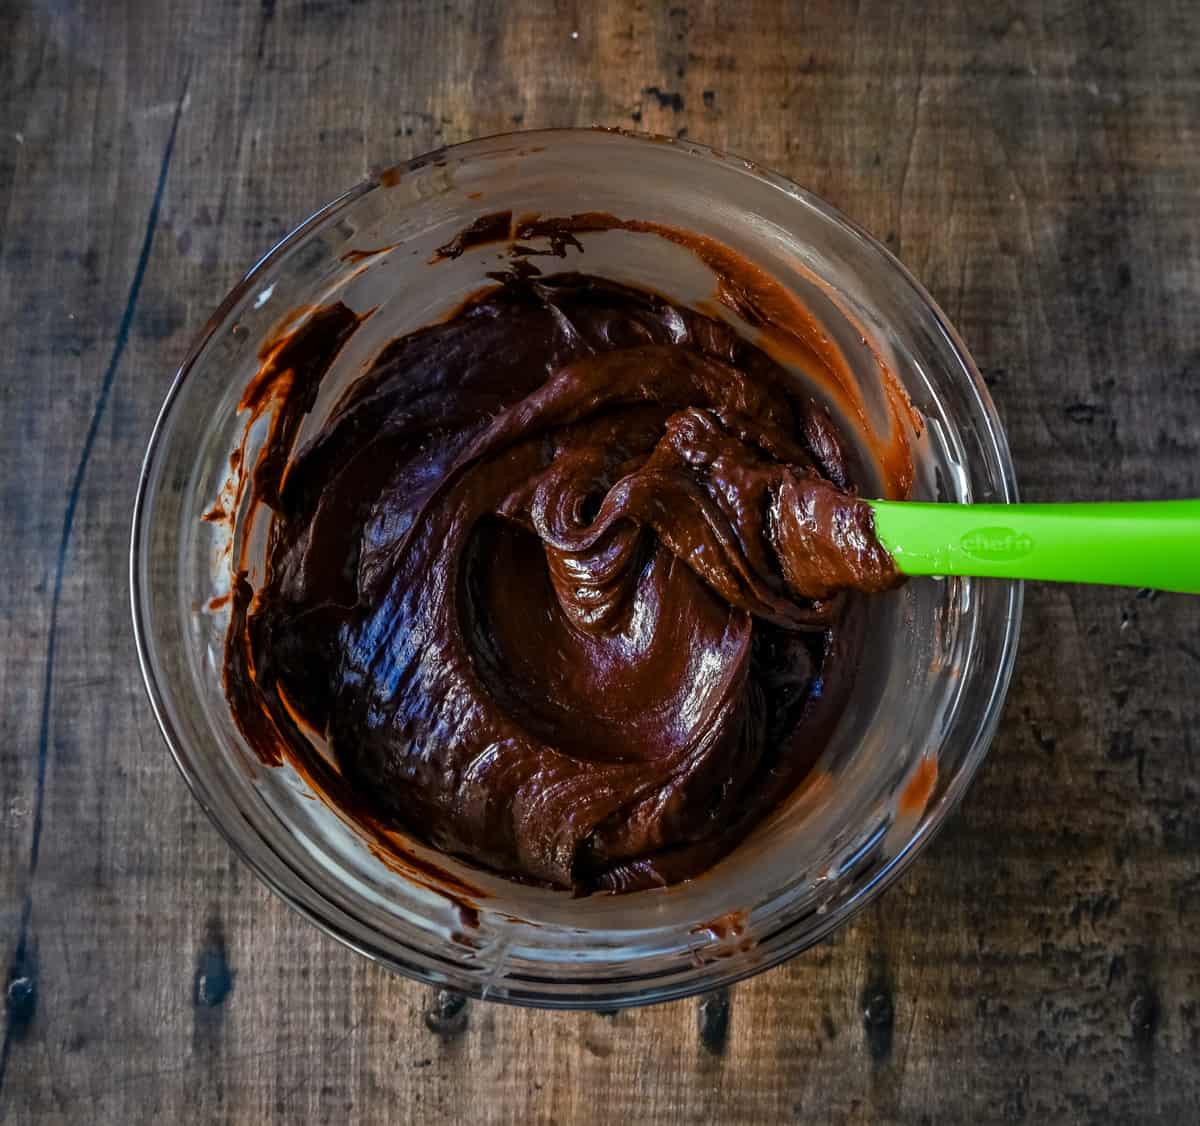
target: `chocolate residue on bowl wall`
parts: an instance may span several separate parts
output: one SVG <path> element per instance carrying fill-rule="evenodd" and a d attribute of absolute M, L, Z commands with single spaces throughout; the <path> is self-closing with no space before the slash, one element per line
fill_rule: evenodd
<path fill-rule="evenodd" d="M 456 259 L 467 250 L 477 246 L 508 239 L 511 231 L 512 211 L 501 211 L 483 215 L 455 235 L 450 241 L 436 249 L 431 264 L 444 259 Z"/>
<path fill-rule="evenodd" d="M 582 274 L 543 276 L 523 258 L 451 318 L 391 342 L 345 392 L 315 435 L 293 450 L 300 424 L 360 317 L 341 303 L 302 311 L 263 350 L 261 369 L 241 402 L 252 418 L 271 409 L 270 433 L 251 471 L 251 506 L 266 505 L 271 521 L 263 583 L 254 591 L 239 560 L 226 645 L 225 688 L 237 725 L 264 763 L 290 762 L 324 800 L 369 833 L 375 854 L 473 908 L 482 892 L 415 857 L 405 834 L 509 878 L 576 890 L 625 891 L 677 882 L 707 870 L 796 789 L 823 750 L 852 686 L 864 640 L 861 592 L 888 589 L 898 578 L 874 536 L 869 507 L 855 499 L 856 469 L 830 416 L 780 365 L 725 323 L 647 292 Z M 554 221 L 499 212 L 478 220 L 437 251 L 447 259 L 488 241 L 545 239 L 557 255 L 588 231 L 619 229 L 656 234 L 693 249 L 718 277 L 717 299 L 789 351 L 865 432 L 855 436 L 876 460 L 889 495 L 905 496 L 913 474 L 901 417 L 882 441 L 867 430 L 860 393 L 836 346 L 792 295 L 723 245 L 669 228 L 591 213 Z"/>

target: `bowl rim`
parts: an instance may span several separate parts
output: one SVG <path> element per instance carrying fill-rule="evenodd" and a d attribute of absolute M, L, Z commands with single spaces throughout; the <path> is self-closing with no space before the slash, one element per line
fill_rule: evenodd
<path fill-rule="evenodd" d="M 222 837 L 263 883 L 291 909 L 326 934 L 365 957 L 427 985 L 521 1007 L 609 1010 L 655 1004 L 727 987 L 772 968 L 819 943 L 850 920 L 904 874 L 956 810 L 987 755 L 1000 720 L 1017 656 L 1024 591 L 1022 582 L 1008 582 L 1002 649 L 980 722 L 947 789 L 902 846 L 798 942 L 784 943 L 752 964 L 726 969 L 721 961 L 708 963 L 709 976 L 699 985 L 693 979 L 661 981 L 648 992 L 625 993 L 619 980 L 606 993 L 541 993 L 523 985 L 494 994 L 480 982 L 454 980 L 367 944 L 342 923 L 354 916 L 313 888 L 326 913 L 322 914 L 278 878 L 218 814 L 206 784 L 194 769 L 171 718 L 164 691 L 154 670 L 141 567 L 148 554 L 148 502 L 167 425 L 187 379 L 212 338 L 273 265 L 361 198 L 386 186 L 389 175 L 412 171 L 450 155 L 460 158 L 500 142 L 526 143 L 531 139 L 618 137 L 637 144 L 663 144 L 751 175 L 813 208 L 839 228 L 866 243 L 913 293 L 962 364 L 981 434 L 998 466 L 1004 504 L 1018 501 L 1018 488 L 1010 450 L 995 404 L 966 346 L 938 304 L 907 267 L 882 242 L 824 198 L 751 159 L 695 141 L 612 127 L 595 126 L 508 131 L 485 135 L 435 149 L 376 171 L 309 215 L 258 258 L 233 285 L 199 331 L 179 365 L 158 412 L 140 469 L 130 529 L 129 570 L 132 624 L 139 668 L 151 709 L 170 754 L 191 793 Z M 307 887 L 309 883 L 272 849 L 269 854 Z"/>

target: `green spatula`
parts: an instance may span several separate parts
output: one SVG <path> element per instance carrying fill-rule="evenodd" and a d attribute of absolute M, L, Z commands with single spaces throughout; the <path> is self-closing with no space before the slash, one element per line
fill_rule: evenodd
<path fill-rule="evenodd" d="M 907 575 L 949 575 L 1109 584 L 1200 594 L 1200 500 L 989 505 L 872 501 L 877 536 L 893 556 L 898 570 Z"/>

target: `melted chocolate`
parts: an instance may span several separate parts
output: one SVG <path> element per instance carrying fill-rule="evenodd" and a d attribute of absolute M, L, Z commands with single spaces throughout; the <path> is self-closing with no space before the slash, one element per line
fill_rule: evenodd
<path fill-rule="evenodd" d="M 578 890 L 627 890 L 694 877 L 729 851 L 799 784 L 822 750 L 852 683 L 862 643 L 862 601 L 846 591 L 880 591 L 898 582 L 891 560 L 874 536 L 870 508 L 854 497 L 855 468 L 831 420 L 772 359 L 723 323 L 644 292 L 578 273 L 535 279 L 517 273 L 448 320 L 392 342 L 345 393 L 320 431 L 284 464 L 299 418 L 312 407 L 318 382 L 359 320 L 341 304 L 319 309 L 271 351 L 254 389 L 274 388 L 277 421 L 253 475 L 255 495 L 274 510 L 264 584 L 255 594 L 242 577 L 235 586 L 226 658 L 226 690 L 240 729 L 265 760 L 302 762 L 328 795 L 384 826 L 511 877 Z M 307 729 L 326 736 L 332 763 L 313 748 Z"/>
<path fill-rule="evenodd" d="M 456 235 L 451 241 L 436 249 L 433 261 L 458 258 L 467 250 L 477 246 L 507 239 L 510 231 L 512 216 L 510 210 L 482 215 Z"/>

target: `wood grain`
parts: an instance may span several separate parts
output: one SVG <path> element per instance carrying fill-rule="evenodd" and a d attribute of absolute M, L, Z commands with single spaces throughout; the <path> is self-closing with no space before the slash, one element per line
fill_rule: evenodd
<path fill-rule="evenodd" d="M 908 877 L 833 941 L 720 997 L 603 1017 L 464 1005 L 373 968 L 283 909 L 231 855 L 176 776 L 142 696 L 129 626 L 125 546 L 137 469 L 158 405 L 190 337 L 245 266 L 300 219 L 373 168 L 472 135 L 520 127 L 604 123 L 686 135 L 749 155 L 821 192 L 887 241 L 930 288 L 969 343 L 995 394 L 1029 498 L 1200 495 L 1200 115 L 1200 9 L 1186 0 L 960 4 L 897 2 L 437 3 L 385 0 L 4 0 L 0 8 L 0 616 L 0 968 L 9 967 L 0 1122 L 724 1122 L 1188 1121 L 1200 1098 L 1200 601 L 1070 587 L 1030 589 L 1019 666 L 1000 738 L 962 810 Z"/>

